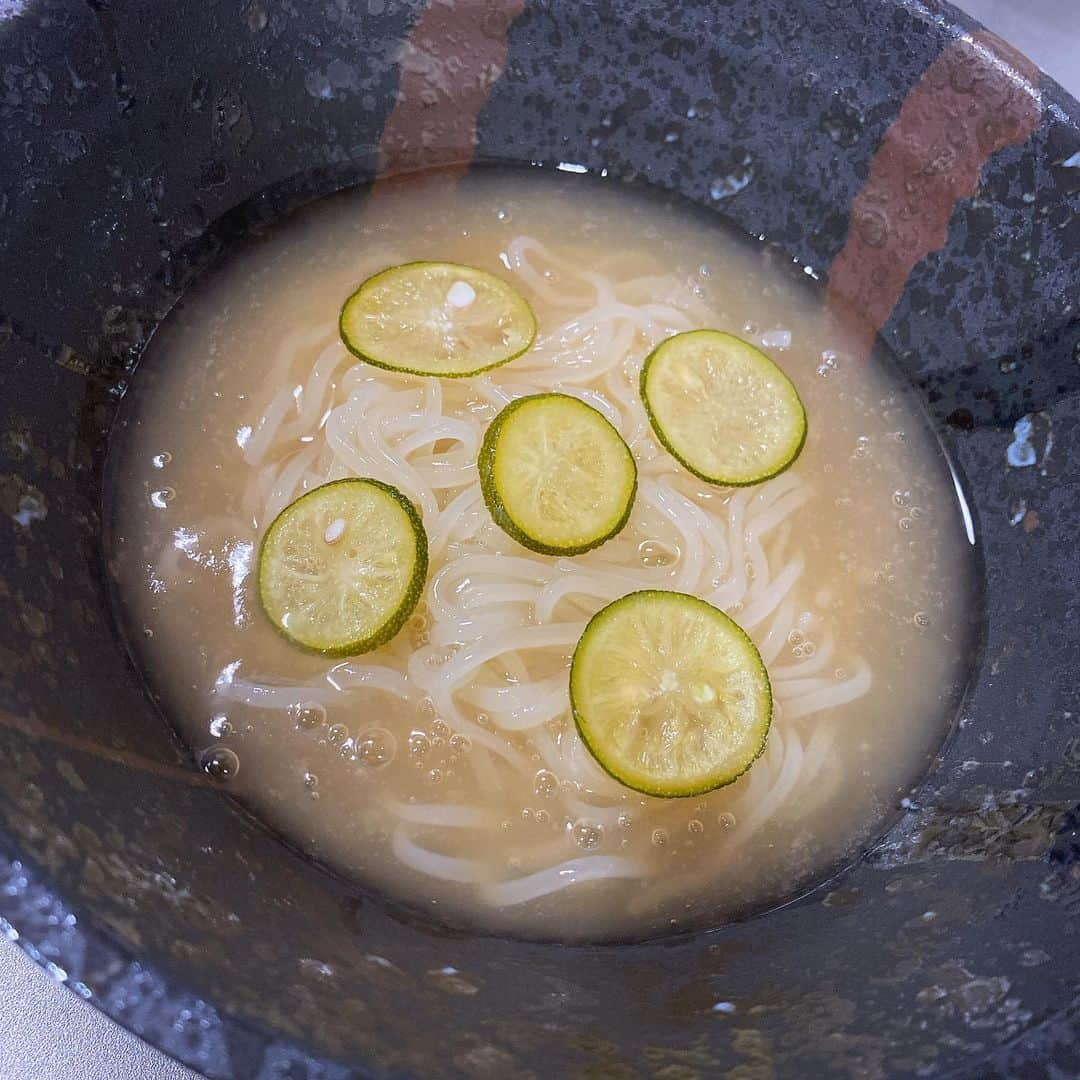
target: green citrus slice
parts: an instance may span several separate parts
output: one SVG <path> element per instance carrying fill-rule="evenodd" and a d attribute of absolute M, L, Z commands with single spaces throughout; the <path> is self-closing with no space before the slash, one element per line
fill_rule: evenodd
<path fill-rule="evenodd" d="M 576 398 L 555 392 L 521 397 L 505 407 L 488 428 L 478 462 L 482 494 L 495 522 L 519 543 L 543 554 L 574 555 L 593 549 L 620 532 L 629 516 L 637 488 L 637 469 L 632 455 L 618 431 L 595 409 Z"/>
<path fill-rule="evenodd" d="M 767 480 L 787 468 L 799 456 L 807 433 L 806 411 L 793 384 L 770 358 L 753 346 L 729 334 L 711 329 L 680 333 L 662 342 L 646 359 L 640 377 L 640 391 L 656 437 L 682 465 L 701 479 L 720 485 L 745 486 Z"/>
<path fill-rule="evenodd" d="M 486 271 L 454 263 L 413 262 L 386 269 L 367 279 L 345 302 L 340 317 L 340 334 L 347 348 L 360 358 L 382 368 L 413 374 L 456 377 L 476 374 L 503 364 L 524 353 L 533 343 L 537 327 L 534 315 L 526 300 L 509 284 Z"/>
<path fill-rule="evenodd" d="M 630 593 L 603 608 L 590 620 L 576 648 L 571 667 L 570 694 L 575 721 L 582 738 L 600 765 L 613 777 L 634 790 L 661 797 L 695 796 L 732 782 L 748 769 L 764 748 L 771 721 L 772 701 L 770 682 L 759 652 L 744 631 L 723 612 L 702 600 L 683 593 L 653 590 Z"/>
<path fill-rule="evenodd" d="M 265 534 L 259 555 L 259 589 L 262 606 L 276 629 L 300 647 L 332 655 L 353 655 L 371 650 L 393 638 L 416 606 L 427 574 L 427 538 L 417 510 L 398 490 L 377 480 L 349 478 L 325 484 L 301 496 L 276 517 Z"/>

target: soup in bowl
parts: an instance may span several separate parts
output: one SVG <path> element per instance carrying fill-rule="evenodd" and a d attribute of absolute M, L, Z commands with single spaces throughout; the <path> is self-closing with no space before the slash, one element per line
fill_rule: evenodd
<path fill-rule="evenodd" d="M 971 543 L 950 464 L 910 389 L 881 357 L 869 358 L 829 313 L 806 274 L 668 197 L 563 172 L 521 168 L 417 177 L 340 195 L 301 214 L 201 283 L 159 329 L 120 412 L 108 475 L 110 560 L 130 640 L 156 697 L 205 770 L 286 838 L 349 877 L 454 925 L 557 941 L 631 939 L 717 923 L 787 899 L 873 838 L 941 745 L 971 667 L 978 596 Z M 701 600 L 749 634 L 765 690 L 734 686 L 744 667 L 686 613 L 591 644 L 590 620 L 616 602 L 645 590 Z M 427 567 L 415 568 L 416 535 L 383 528 L 382 501 L 342 502 L 340 482 L 361 479 L 394 486 L 416 515 Z M 593 651 L 619 687 L 642 683 L 602 709 L 627 731 L 586 732 L 593 689 L 571 674 Z M 353 622 L 384 618 L 374 582 L 399 560 L 406 611 L 379 637 L 359 636 Z M 514 358 L 464 376 L 488 359 L 488 342 L 504 333 L 513 354 L 518 314 L 533 344 Z M 601 423 L 630 463 L 631 493 L 599 437 Z M 764 718 L 744 717 L 732 695 L 769 694 Z M 301 534 L 320 497 L 332 501 L 310 539 Z M 791 385 L 803 410 L 794 417 L 775 404 Z M 385 317 L 394 333 L 377 339 L 365 329 Z M 507 306 L 495 290 L 508 284 L 523 303 Z M 356 356 L 356 334 L 377 354 Z M 669 450 L 672 428 L 688 461 Z"/>

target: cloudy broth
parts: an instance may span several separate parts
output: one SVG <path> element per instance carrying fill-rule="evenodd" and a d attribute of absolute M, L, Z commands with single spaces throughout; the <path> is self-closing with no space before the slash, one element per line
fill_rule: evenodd
<path fill-rule="evenodd" d="M 109 462 L 108 548 L 123 620 L 151 691 L 200 764 L 270 827 L 334 870 L 433 917 L 500 933 L 559 940 L 622 939 L 717 922 L 786 898 L 856 853 L 882 826 L 941 744 L 966 675 L 973 588 L 970 547 L 949 467 L 915 400 L 886 365 L 865 359 L 824 314 L 816 291 L 767 254 L 695 210 L 615 184 L 536 170 L 478 171 L 457 182 L 436 175 L 333 197 L 282 224 L 198 283 L 154 338 L 121 411 Z M 659 800 L 625 789 L 600 770 L 579 741 L 565 688 L 571 652 L 586 620 L 607 602 L 637 588 L 673 588 L 709 599 L 745 627 L 766 660 L 777 706 L 766 752 L 738 782 L 699 798 Z M 396 484 L 419 508 L 432 547 L 428 583 L 416 613 L 392 642 L 362 656 L 334 660 L 300 651 L 277 634 L 259 607 L 255 577 L 260 538 L 275 514 L 304 491 L 351 474 Z M 636 456 L 641 486 L 627 527 L 609 543 L 574 559 L 540 555 L 522 548 L 492 523 L 479 494 L 475 457 L 485 427 L 507 399 L 555 389 L 580 396 L 610 417 Z M 762 347 L 793 380 L 806 406 L 809 432 L 803 453 L 789 470 L 757 487 L 724 490 L 695 479 L 656 443 L 637 394 L 639 366 L 655 343 L 690 326 L 722 328 Z M 540 323 L 537 343 L 528 354 L 481 377 L 435 380 L 375 369 L 350 356 L 337 336 L 340 304 L 372 272 L 422 258 L 468 263 L 500 275 L 527 297 Z"/>

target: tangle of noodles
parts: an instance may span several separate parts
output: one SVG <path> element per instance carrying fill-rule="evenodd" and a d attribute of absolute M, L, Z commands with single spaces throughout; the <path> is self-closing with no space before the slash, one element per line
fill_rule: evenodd
<path fill-rule="evenodd" d="M 843 678 L 836 667 L 837 643 L 824 615 L 812 609 L 800 550 L 790 550 L 801 515 L 815 512 L 812 481 L 796 466 L 759 487 L 707 494 L 655 442 L 636 389 L 641 362 L 653 346 L 671 333 L 710 323 L 709 312 L 695 296 L 656 274 L 624 280 L 559 259 L 534 238 L 520 235 L 505 252 L 509 274 L 524 291 L 557 309 L 558 324 L 542 333 L 531 352 L 505 368 L 479 377 L 443 381 L 396 374 L 355 362 L 338 342 L 334 325 L 307 327 L 282 342 L 273 364 L 281 379 L 243 449 L 250 473 L 242 505 L 260 531 L 298 495 L 330 480 L 358 474 L 393 483 L 419 506 L 430 541 L 431 571 L 425 602 L 400 638 L 371 656 L 330 664 L 320 678 L 285 686 L 230 668 L 217 682 L 219 697 L 271 712 L 331 706 L 354 695 L 380 693 L 436 713 L 467 746 L 468 783 L 452 798 L 433 793 L 427 803 L 387 799 L 380 806 L 393 856 L 417 875 L 474 888 L 480 901 L 506 908 L 615 879 L 640 881 L 631 909 L 647 910 L 708 881 L 787 806 L 821 798 L 821 775 L 838 732 L 834 713 L 866 693 L 873 677 L 867 664 L 845 651 Z M 620 854 L 608 840 L 644 808 L 657 838 L 695 813 L 688 800 L 646 800 L 607 776 L 584 749 L 568 713 L 568 661 L 589 615 L 632 589 L 673 588 L 702 596 L 731 613 L 751 633 L 771 670 L 777 707 L 765 755 L 740 781 L 703 801 L 734 823 L 688 872 L 666 876 L 657 860 Z M 551 389 L 573 394 L 600 410 L 623 433 L 640 467 L 640 492 L 627 528 L 603 547 L 571 560 L 526 553 L 492 524 L 480 494 L 475 461 L 486 425 L 507 400 Z M 553 773 L 544 807 L 568 827 L 551 842 L 508 862 L 484 839 L 502 828 L 508 789 L 528 802 L 539 769 Z M 317 356 L 305 379 L 293 387 L 287 377 L 299 352 Z M 452 846 L 463 833 L 477 839 L 468 849 Z M 785 649 L 797 662 L 776 663 Z"/>

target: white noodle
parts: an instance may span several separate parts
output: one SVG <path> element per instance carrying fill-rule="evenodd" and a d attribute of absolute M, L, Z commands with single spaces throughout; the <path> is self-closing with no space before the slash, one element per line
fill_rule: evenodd
<path fill-rule="evenodd" d="M 865 695 L 873 680 L 868 664 L 849 657 L 850 679 L 830 674 L 837 643 L 819 616 L 805 607 L 804 557 L 785 548 L 799 533 L 797 517 L 814 497 L 798 466 L 755 488 L 707 493 L 658 445 L 640 400 L 637 379 L 646 352 L 672 332 L 709 324 L 713 313 L 670 277 L 648 274 L 624 282 L 557 257 L 532 237 L 519 236 L 506 247 L 506 263 L 524 292 L 558 308 L 558 326 L 544 331 L 532 351 L 497 374 L 458 380 L 420 379 L 349 362 L 332 325 L 302 329 L 280 343 L 273 364 L 275 392 L 241 450 L 252 472 L 241 504 L 259 529 L 303 490 L 342 476 L 369 476 L 394 484 L 419 506 L 428 535 L 432 572 L 418 624 L 425 637 L 411 641 L 407 632 L 367 660 L 337 663 L 293 686 L 223 674 L 214 691 L 223 699 L 274 712 L 309 704 L 331 708 L 365 690 L 421 703 L 472 744 L 466 761 L 474 779 L 466 802 L 444 800 L 435 790 L 424 803 L 387 799 L 371 812 L 384 815 L 394 857 L 418 874 L 471 887 L 490 905 L 525 905 L 588 881 L 649 878 L 652 883 L 629 906 L 655 905 L 684 893 L 689 878 L 710 881 L 737 850 L 795 799 L 825 798 L 831 787 L 820 778 L 835 743 L 835 727 L 809 719 Z M 598 767 L 569 718 L 568 661 L 589 616 L 609 601 L 640 588 L 673 588 L 701 595 L 735 615 L 755 639 L 771 672 L 776 706 L 772 733 L 762 760 L 734 785 L 710 797 L 713 807 L 730 807 L 738 823 L 683 876 L 665 874 L 662 861 L 611 854 L 624 814 L 685 828 L 685 800 L 658 800 L 632 795 Z M 639 467 L 639 496 L 630 520 L 620 536 L 582 557 L 557 559 L 525 552 L 492 524 L 477 481 L 476 460 L 485 429 L 495 412 L 517 396 L 554 390 L 570 393 L 598 409 L 627 438 Z M 592 822 L 604 835 L 600 851 L 579 856 L 568 830 L 557 828 L 527 852 L 526 864 L 540 869 L 517 877 L 498 853 L 508 792 L 529 806 L 537 768 L 553 771 L 560 786 L 546 804 L 555 820 Z M 418 837 L 443 848 L 463 832 L 493 839 L 469 846 L 470 859 L 430 850 Z M 782 664 L 796 628 L 814 636 L 816 648 Z M 299 357 L 319 351 L 297 388 L 289 380 Z M 671 554 L 670 564 L 642 559 L 646 541 Z"/>
<path fill-rule="evenodd" d="M 457 828 L 470 828 L 477 829 L 490 828 L 497 824 L 497 816 L 479 807 L 447 804 L 443 803 L 425 804 L 413 804 L 397 801 L 389 807 L 397 817 L 403 821 L 418 825 Z"/>
<path fill-rule="evenodd" d="M 317 359 L 307 383 L 301 385 L 300 395 L 293 395 L 297 409 L 297 417 L 290 423 L 282 426 L 274 437 L 276 442 L 287 443 L 309 433 L 315 426 L 325 407 L 326 394 L 332 376 L 339 366 L 349 355 L 340 341 L 335 341 L 324 349 Z"/>
<path fill-rule="evenodd" d="M 789 720 L 795 720 L 823 709 L 834 708 L 853 701 L 862 696 L 869 690 L 872 683 L 872 675 L 868 665 L 860 660 L 856 673 L 846 680 L 837 682 L 833 687 L 817 690 L 785 704 L 785 717 Z"/>
<path fill-rule="evenodd" d="M 416 696 L 416 691 L 399 671 L 380 665 L 363 665 L 353 661 L 345 661 L 334 666 L 325 675 L 326 680 L 333 688 L 344 691 L 362 687 L 382 690 L 403 699 L 408 699 Z"/>
<path fill-rule="evenodd" d="M 748 630 L 756 627 L 775 611 L 780 602 L 785 598 L 801 577 L 804 567 L 804 558 L 799 555 L 794 558 L 780 571 L 766 588 L 757 593 L 753 600 L 747 603 L 741 613 L 739 621 Z M 756 578 L 755 584 L 762 579 Z"/>
<path fill-rule="evenodd" d="M 605 855 L 576 858 L 527 876 L 496 885 L 490 885 L 482 890 L 482 894 L 493 906 L 502 907 L 519 905 L 584 882 L 604 879 L 635 878 L 643 875 L 644 869 L 640 862 L 629 858 Z"/>
<path fill-rule="evenodd" d="M 392 851 L 400 862 L 419 873 L 442 880 L 466 884 L 473 884 L 483 881 L 486 875 L 483 865 L 478 861 L 435 853 L 417 844 L 408 834 L 404 825 L 400 825 L 394 831 L 392 839 Z"/>

